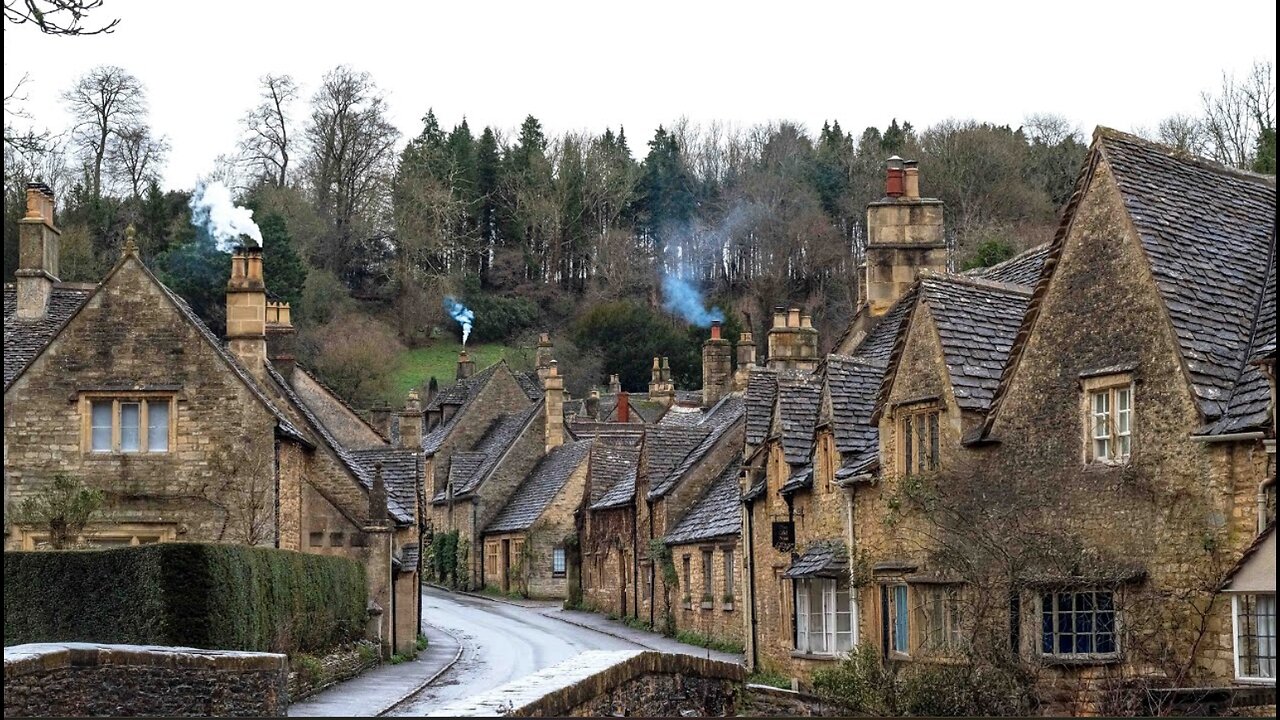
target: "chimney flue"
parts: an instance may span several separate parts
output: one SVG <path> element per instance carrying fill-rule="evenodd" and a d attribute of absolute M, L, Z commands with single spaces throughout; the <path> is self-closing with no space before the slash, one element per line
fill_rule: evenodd
<path fill-rule="evenodd" d="M 904 162 L 904 197 L 908 199 L 920 199 L 919 178 L 918 161 L 914 160 L 910 160 Z"/>
<path fill-rule="evenodd" d="M 464 348 L 459 354 L 457 365 L 456 380 L 464 380 L 473 376 L 475 372 L 475 361 L 470 358 L 466 350 Z"/>
<path fill-rule="evenodd" d="M 891 198 L 896 198 L 901 197 L 904 193 L 904 162 L 901 157 L 894 155 L 887 160 L 886 189 L 886 195 Z"/>
<path fill-rule="evenodd" d="M 266 322 L 267 318 L 267 301 L 262 268 L 263 249 L 259 246 L 246 244 L 235 248 L 232 255 L 232 271 L 226 293 L 226 324 L 228 347 L 246 366 L 255 372 L 264 366 L 267 356 Z"/>
<path fill-rule="evenodd" d="M 715 340 L 721 340 L 721 324 L 719 320 L 711 322 L 710 339 Z"/>
<path fill-rule="evenodd" d="M 617 394 L 616 417 L 617 422 L 622 423 L 630 423 L 630 417 L 629 394 L 625 391 L 621 391 Z"/>

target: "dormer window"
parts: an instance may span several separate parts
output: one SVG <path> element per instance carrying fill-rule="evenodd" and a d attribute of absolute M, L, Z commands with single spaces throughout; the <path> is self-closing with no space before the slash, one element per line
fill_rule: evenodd
<path fill-rule="evenodd" d="M 902 476 L 937 470 L 940 465 L 940 412 L 936 406 L 929 405 L 915 408 L 900 408 L 897 413 L 899 418 L 898 429 L 899 453 L 902 463 Z"/>
<path fill-rule="evenodd" d="M 1126 374 L 1091 378 L 1084 380 L 1085 400 L 1085 424 L 1086 458 L 1088 462 L 1106 464 L 1122 464 L 1128 461 L 1133 449 L 1134 387 L 1131 378 Z"/>

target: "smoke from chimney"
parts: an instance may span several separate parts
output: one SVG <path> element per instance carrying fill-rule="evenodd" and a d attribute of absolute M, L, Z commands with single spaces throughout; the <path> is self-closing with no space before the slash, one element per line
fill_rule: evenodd
<path fill-rule="evenodd" d="M 664 299 L 664 308 L 678 315 L 689 323 L 699 327 L 706 327 L 714 322 L 723 322 L 724 313 L 718 308 L 707 308 L 700 292 L 689 282 L 674 275 L 665 275 L 662 284 Z"/>
<path fill-rule="evenodd" d="M 465 347 L 473 326 L 474 320 L 474 312 L 461 303 L 459 300 L 451 296 L 445 296 L 443 304 L 444 308 L 449 315 L 461 326 L 462 334 L 462 345 Z"/>
<path fill-rule="evenodd" d="M 235 205 L 230 191 L 222 182 L 198 183 L 189 203 L 192 225 L 206 231 L 216 242 L 219 250 L 226 252 L 241 244 L 245 244 L 245 237 L 252 239 L 258 247 L 262 247 L 263 239 L 260 228 L 252 219 L 253 211 L 247 208 Z"/>

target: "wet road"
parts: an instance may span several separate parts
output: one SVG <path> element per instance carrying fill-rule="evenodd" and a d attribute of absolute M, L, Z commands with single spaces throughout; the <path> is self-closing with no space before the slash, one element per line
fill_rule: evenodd
<path fill-rule="evenodd" d="M 539 608 L 527 608 L 426 588 L 423 593 L 423 614 L 428 623 L 456 637 L 462 645 L 462 655 L 456 664 L 423 690 L 391 710 L 387 715 L 421 715 L 443 703 L 469 697 L 492 689 L 573 657 L 586 650 L 619 650 L 640 648 L 635 643 L 589 629 L 572 625 L 542 614 Z"/>

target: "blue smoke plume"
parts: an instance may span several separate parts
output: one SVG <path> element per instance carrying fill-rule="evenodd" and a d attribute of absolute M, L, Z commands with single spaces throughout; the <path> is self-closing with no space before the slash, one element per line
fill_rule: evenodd
<path fill-rule="evenodd" d="M 464 347 L 471 332 L 474 320 L 474 312 L 461 303 L 459 300 L 451 296 L 445 296 L 443 304 L 445 311 L 461 326 L 462 332 L 462 343 Z"/>
<path fill-rule="evenodd" d="M 707 308 L 698 289 L 688 281 L 671 274 L 663 276 L 662 285 L 664 300 L 664 308 L 678 315 L 688 322 L 699 327 L 707 327 L 714 321 L 724 321 L 724 313 L 718 308 Z"/>

